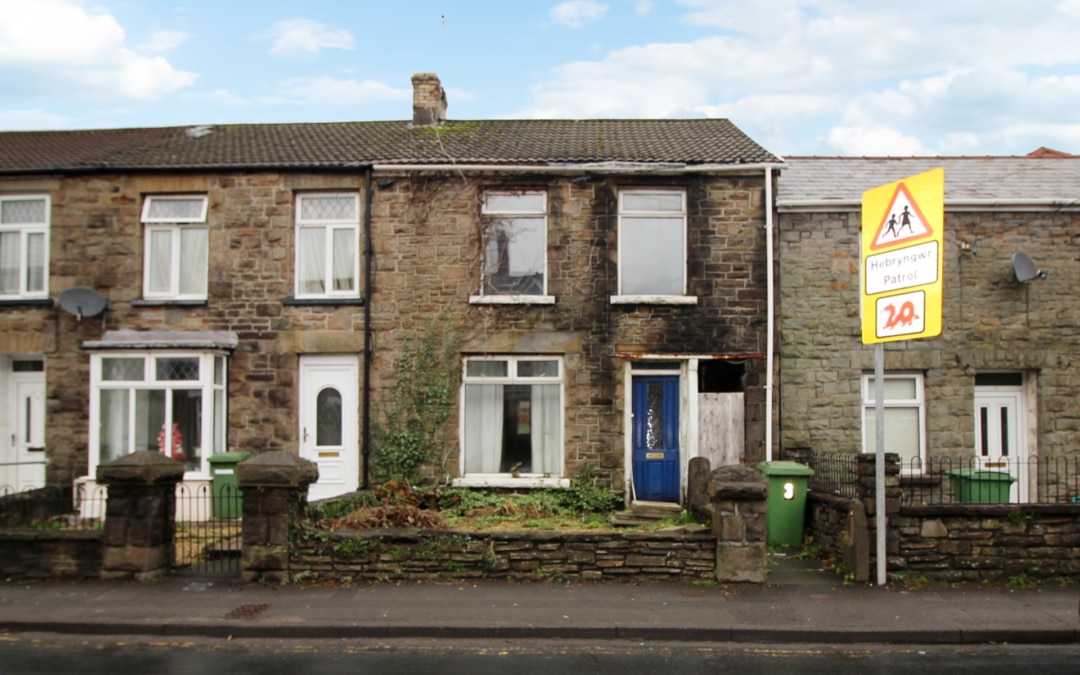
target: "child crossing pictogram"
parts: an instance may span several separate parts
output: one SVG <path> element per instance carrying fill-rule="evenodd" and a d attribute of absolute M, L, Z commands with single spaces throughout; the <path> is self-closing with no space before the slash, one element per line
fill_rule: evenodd
<path fill-rule="evenodd" d="M 899 183 L 891 200 L 885 216 L 870 246 L 871 250 L 875 250 L 903 243 L 908 243 L 931 237 L 934 233 L 903 182 Z"/>

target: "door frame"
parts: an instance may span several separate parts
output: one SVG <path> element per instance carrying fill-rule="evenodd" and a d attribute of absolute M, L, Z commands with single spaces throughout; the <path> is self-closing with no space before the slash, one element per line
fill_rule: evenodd
<path fill-rule="evenodd" d="M 1 365 L 6 381 L 3 394 L 6 408 L 7 432 L 3 444 L 8 449 L 5 457 L 0 455 L 0 461 L 12 463 L 8 466 L 0 467 L 0 486 L 8 486 L 18 491 L 45 486 L 46 464 L 45 436 L 47 427 L 46 413 L 46 373 L 42 370 L 13 372 L 13 361 L 44 361 L 41 355 L 23 356 L 12 355 Z M 27 442 L 23 438 L 27 432 L 21 392 L 26 387 L 33 389 L 30 395 L 39 400 L 36 413 L 31 409 L 30 429 L 31 439 Z M 32 446 L 40 450 L 29 450 Z"/>
<path fill-rule="evenodd" d="M 360 458 L 359 454 L 359 356 L 354 354 L 316 355 L 300 355 L 298 361 L 297 439 L 298 455 L 315 463 L 320 469 L 320 479 L 309 487 L 309 500 L 324 499 L 354 491 L 359 487 Z M 315 397 L 325 386 L 333 386 L 340 391 L 342 398 L 342 442 L 339 450 L 319 451 L 315 444 L 316 434 L 311 418 L 314 414 Z M 327 456 L 330 452 L 340 452 L 338 463 Z"/>
<path fill-rule="evenodd" d="M 974 386 L 973 405 L 975 446 L 972 450 L 975 458 L 975 466 L 980 469 L 995 470 L 1009 469 L 1011 474 L 1017 478 L 1010 492 L 1010 503 L 1027 503 L 1036 497 L 1037 487 L 1032 481 L 1038 477 L 1030 471 L 1030 465 L 1032 442 L 1029 431 L 1032 427 L 1031 410 L 1030 379 L 1026 373 L 1020 373 L 1022 379 L 1020 385 L 978 385 Z M 999 466 L 999 458 L 991 456 L 983 460 L 981 453 L 983 440 L 979 409 L 982 404 L 1004 406 L 1014 411 L 1015 427 L 1010 435 L 1016 445 L 1008 453 L 1008 467 Z"/>
<path fill-rule="evenodd" d="M 686 395 L 689 387 L 696 389 L 697 383 L 696 360 L 693 369 L 688 368 L 688 360 L 657 355 L 640 359 L 628 359 L 624 364 L 623 376 L 624 388 L 623 400 L 624 423 L 624 471 L 625 499 L 628 504 L 639 501 L 634 488 L 633 464 L 634 460 L 633 433 L 633 382 L 635 377 L 668 376 L 677 376 L 679 426 L 677 434 L 679 459 L 678 464 L 679 477 L 678 502 L 683 503 L 686 493 L 686 475 L 689 458 L 696 455 L 697 447 L 694 436 L 697 431 L 697 414 L 696 397 Z M 672 363 L 670 368 L 642 369 L 633 368 L 651 361 L 664 361 Z"/>

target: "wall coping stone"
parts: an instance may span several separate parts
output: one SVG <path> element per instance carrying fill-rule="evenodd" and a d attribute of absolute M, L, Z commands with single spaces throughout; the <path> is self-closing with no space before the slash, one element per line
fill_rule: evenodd
<path fill-rule="evenodd" d="M 275 451 L 254 456 L 237 464 L 236 469 L 237 481 L 240 487 L 271 487 L 304 488 L 318 480 L 318 470 L 316 464 L 287 451 Z"/>
<path fill-rule="evenodd" d="M 713 502 L 722 499 L 755 500 L 763 500 L 767 498 L 768 490 L 768 484 L 761 472 L 756 468 L 745 465 L 728 465 L 713 470 L 710 474 L 708 484 L 708 491 Z"/>
<path fill-rule="evenodd" d="M 110 462 L 98 466 L 96 481 L 106 485 L 159 485 L 176 484 L 183 480 L 185 469 L 183 462 L 166 457 L 157 451 L 144 450 L 131 453 Z"/>

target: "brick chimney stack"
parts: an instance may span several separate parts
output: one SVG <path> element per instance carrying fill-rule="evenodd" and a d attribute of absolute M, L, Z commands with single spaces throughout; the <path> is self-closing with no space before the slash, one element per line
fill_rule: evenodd
<path fill-rule="evenodd" d="M 413 86 L 413 126 L 426 126 L 435 125 L 445 121 L 447 105 L 446 95 L 436 74 L 432 73 L 416 73 L 411 78 Z"/>

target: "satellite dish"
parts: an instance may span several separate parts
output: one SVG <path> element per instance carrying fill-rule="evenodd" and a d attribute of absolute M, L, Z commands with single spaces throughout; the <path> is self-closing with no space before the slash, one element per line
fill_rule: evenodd
<path fill-rule="evenodd" d="M 90 288 L 74 287 L 60 292 L 57 297 L 57 301 L 60 307 L 67 312 L 74 315 L 80 319 L 86 317 L 93 317 L 102 313 L 109 305 L 104 295 Z"/>
<path fill-rule="evenodd" d="M 1012 256 L 1015 278 L 1021 283 L 1028 283 L 1036 279 L 1046 279 L 1049 273 L 1043 270 L 1038 270 L 1032 259 L 1026 253 L 1018 252 Z"/>

